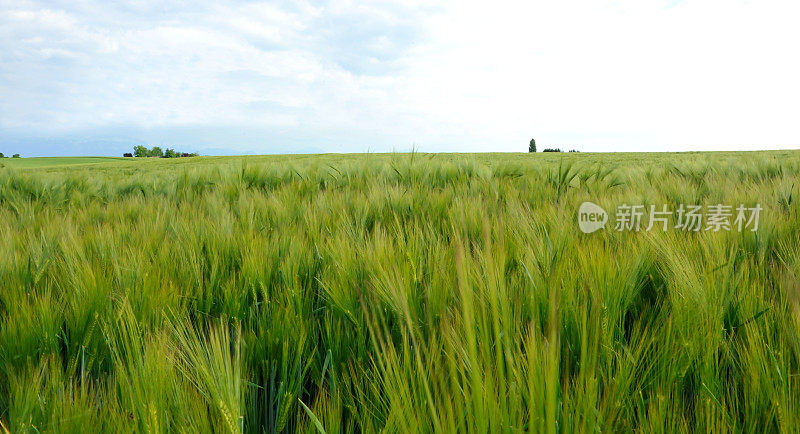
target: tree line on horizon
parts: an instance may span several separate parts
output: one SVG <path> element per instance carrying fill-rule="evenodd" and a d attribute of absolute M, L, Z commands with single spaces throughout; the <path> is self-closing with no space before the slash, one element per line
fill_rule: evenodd
<path fill-rule="evenodd" d="M 536 143 L 534 138 L 532 138 L 529 143 L 528 153 L 533 153 L 537 152 Z M 564 152 L 559 148 L 546 148 L 541 151 L 544 152 Z M 570 152 L 580 152 L 575 149 L 574 149 L 567 151 Z"/>
<path fill-rule="evenodd" d="M 163 150 L 158 145 L 148 149 L 146 146 L 138 145 L 133 148 L 133 153 L 126 153 L 122 155 L 125 157 L 137 157 L 141 158 L 145 157 L 164 158 L 172 158 L 195 157 L 200 155 L 197 153 L 193 153 L 179 152 L 171 148 L 167 148 Z"/>

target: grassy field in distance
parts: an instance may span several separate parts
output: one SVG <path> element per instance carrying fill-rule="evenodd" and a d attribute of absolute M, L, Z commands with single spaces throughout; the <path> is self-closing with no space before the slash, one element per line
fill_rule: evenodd
<path fill-rule="evenodd" d="M 800 151 L 750 152 L 603 154 L 343 154 L 137 159 L 91 157 L 0 159 L 0 432 L 615 432 L 800 432 Z M 577 208 L 587 200 L 613 214 L 621 204 L 645 205 L 645 227 L 650 206 L 715 205 L 762 207 L 757 229 L 615 231 L 613 222 L 589 235 L 578 229 Z"/>
<path fill-rule="evenodd" d="M 6 158 L 0 159 L 0 163 L 12 168 L 21 169 L 54 167 L 70 165 L 95 164 L 102 163 L 107 163 L 124 160 L 124 157 L 39 157 L 37 158 Z"/>

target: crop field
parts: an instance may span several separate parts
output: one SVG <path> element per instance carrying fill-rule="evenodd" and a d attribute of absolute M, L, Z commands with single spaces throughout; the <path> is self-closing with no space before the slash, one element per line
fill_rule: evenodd
<path fill-rule="evenodd" d="M 126 160 L 121 157 L 117 158 L 113 157 L 43 157 L 41 158 L 12 158 L 0 160 L 0 164 L 13 168 L 21 169 L 32 168 L 46 168 L 102 163 L 108 163 L 122 161 Z"/>
<path fill-rule="evenodd" d="M 800 151 L 651 154 L 422 154 L 314 155 L 161 159 L 0 159 L 0 432 L 546 432 L 800 432 Z M 652 208 L 724 204 L 734 207 L 731 229 L 688 231 L 656 224 L 654 230 L 616 230 L 613 221 L 592 234 L 579 230 L 578 207 L 589 200 L 613 215 L 621 205 L 643 205 L 645 224 Z M 733 222 L 737 206 L 761 207 L 757 229 L 738 230 Z"/>

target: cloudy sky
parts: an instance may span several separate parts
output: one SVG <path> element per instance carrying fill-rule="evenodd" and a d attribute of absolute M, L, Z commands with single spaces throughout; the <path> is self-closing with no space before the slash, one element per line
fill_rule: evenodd
<path fill-rule="evenodd" d="M 473 1 L 469 0 L 208 2 L 204 1 L 0 1 L 0 152 L 35 155 L 118 155 L 136 144 L 155 144 L 208 154 L 396 151 L 525 151 L 532 136 L 540 145 L 592 151 L 639 151 L 800 148 L 800 57 L 798 53 L 800 4 L 794 0 L 657 0 Z"/>

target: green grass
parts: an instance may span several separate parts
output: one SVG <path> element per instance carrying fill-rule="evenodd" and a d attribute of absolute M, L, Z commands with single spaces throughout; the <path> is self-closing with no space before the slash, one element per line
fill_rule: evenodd
<path fill-rule="evenodd" d="M 36 158 L 3 158 L 0 163 L 8 167 L 19 169 L 38 168 L 46 168 L 64 166 L 91 164 L 105 163 L 125 161 L 124 157 L 40 157 Z"/>
<path fill-rule="evenodd" d="M 0 183 L 0 432 L 576 432 L 800 432 L 800 151 L 738 153 L 622 154 L 403 154 L 204 157 L 173 160 L 3 159 Z M 761 204 L 759 231 L 579 232 L 576 208 L 587 199 L 612 212 L 620 204 Z"/>

